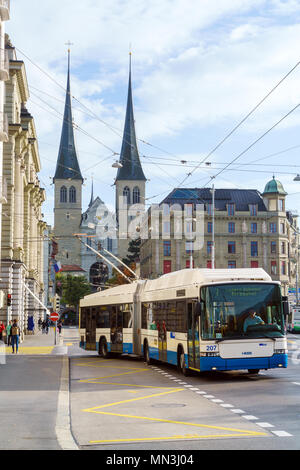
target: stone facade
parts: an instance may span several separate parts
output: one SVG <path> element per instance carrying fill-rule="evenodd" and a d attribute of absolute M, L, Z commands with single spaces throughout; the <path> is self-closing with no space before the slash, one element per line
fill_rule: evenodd
<path fill-rule="evenodd" d="M 3 156 L 3 176 L 6 182 L 7 190 L 6 202 L 2 205 L 2 234 L 0 286 L 6 294 L 10 293 L 12 297 L 12 304 L 9 308 L 6 304 L 0 311 L 1 318 L 5 323 L 14 318 L 18 320 L 21 332 L 21 339 L 27 331 L 28 317 L 33 317 L 36 325 L 38 319 L 43 313 L 43 309 L 30 293 L 25 289 L 25 285 L 43 302 L 44 237 L 45 223 L 42 219 L 41 207 L 45 199 L 45 191 L 40 185 L 38 174 L 41 168 L 37 142 L 37 137 L 33 118 L 27 110 L 26 105 L 29 95 L 26 73 L 24 63 L 18 60 L 14 49 L 7 38 L 6 46 L 9 56 L 9 79 L 6 84 L 6 98 L 5 111 L 8 116 L 9 141 L 4 143 Z"/>
<path fill-rule="evenodd" d="M 298 250 L 297 218 L 285 209 L 285 193 L 280 183 L 271 191 L 267 191 L 268 184 L 263 194 L 255 190 L 215 190 L 215 214 L 213 220 L 212 211 L 212 197 L 209 190 L 193 189 L 175 190 L 162 202 L 170 206 L 177 204 L 192 207 L 190 222 L 181 223 L 191 223 L 195 231 L 195 194 L 197 199 L 197 204 L 203 204 L 204 214 L 203 248 L 194 250 L 192 245 L 184 236 L 180 239 L 174 239 L 174 215 L 170 212 L 170 236 L 162 238 L 162 232 L 163 216 L 160 220 L 159 236 L 156 240 L 151 234 L 151 216 L 149 210 L 148 217 L 149 238 L 142 241 L 141 252 L 141 278 L 155 278 L 165 273 L 191 267 L 206 268 L 212 266 L 212 225 L 214 220 L 215 260 L 215 268 L 242 268 L 261 267 L 270 274 L 273 280 L 277 280 L 282 283 L 286 296 L 289 286 L 295 286 Z M 178 199 L 178 191 L 182 192 Z"/>

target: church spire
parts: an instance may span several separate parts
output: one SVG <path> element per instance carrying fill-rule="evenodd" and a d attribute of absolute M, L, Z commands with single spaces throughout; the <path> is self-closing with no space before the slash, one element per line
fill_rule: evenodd
<path fill-rule="evenodd" d="M 140 160 L 137 145 L 135 129 L 135 125 L 133 107 L 131 73 L 131 53 L 130 51 L 129 72 L 129 78 L 128 93 L 126 114 L 122 145 L 120 157 L 120 162 L 123 168 L 119 168 L 117 174 L 116 181 L 121 180 L 132 180 L 147 181 L 143 171 Z"/>
<path fill-rule="evenodd" d="M 68 51 L 68 63 L 67 86 L 66 94 L 64 115 L 61 138 L 59 151 L 54 179 L 66 179 L 83 180 L 78 161 L 75 143 L 73 124 L 72 108 L 70 86 L 70 48 Z"/>
<path fill-rule="evenodd" d="M 92 177 L 92 182 L 91 193 L 91 197 L 90 202 L 88 207 L 91 207 L 94 201 L 94 192 L 93 183 L 93 179 Z"/>

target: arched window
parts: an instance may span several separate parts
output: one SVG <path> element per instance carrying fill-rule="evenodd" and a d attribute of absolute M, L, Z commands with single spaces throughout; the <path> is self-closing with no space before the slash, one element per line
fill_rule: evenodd
<path fill-rule="evenodd" d="M 130 191 L 129 187 L 126 186 L 123 191 L 124 201 L 125 203 L 126 201 L 127 205 L 130 205 Z"/>
<path fill-rule="evenodd" d="M 138 187 L 135 187 L 133 190 L 133 204 L 141 203 L 140 202 L 140 191 Z"/>
<path fill-rule="evenodd" d="M 76 203 L 76 190 L 74 186 L 72 186 L 69 190 L 69 202 L 72 203 Z"/>
<path fill-rule="evenodd" d="M 62 203 L 66 203 L 67 201 L 67 188 L 64 186 L 62 186 L 60 190 L 60 202 Z"/>

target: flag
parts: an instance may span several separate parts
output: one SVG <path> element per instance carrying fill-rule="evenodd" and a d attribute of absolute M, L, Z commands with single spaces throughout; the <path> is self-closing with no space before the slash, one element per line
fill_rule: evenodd
<path fill-rule="evenodd" d="M 54 269 L 55 273 L 57 273 L 61 271 L 61 263 L 58 261 L 57 260 L 54 264 Z"/>

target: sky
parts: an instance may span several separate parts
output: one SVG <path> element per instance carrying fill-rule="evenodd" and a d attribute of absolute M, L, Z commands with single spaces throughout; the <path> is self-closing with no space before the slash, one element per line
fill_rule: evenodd
<path fill-rule="evenodd" d="M 287 209 L 300 212 L 300 182 L 292 181 L 300 171 L 300 106 L 285 118 L 300 102 L 300 53 L 298 49 L 300 30 L 300 0 L 42 0 L 11 0 L 10 19 L 6 24 L 6 31 L 16 49 L 18 59 L 25 62 L 30 94 L 27 106 L 35 121 L 42 169 L 40 175 L 41 186 L 46 189 L 47 200 L 43 207 L 44 219 L 53 225 L 54 176 L 60 140 L 67 74 L 67 42 L 71 41 L 71 88 L 79 163 L 84 178 L 83 211 L 87 208 L 90 199 L 92 178 L 94 182 L 94 195 L 99 197 L 113 210 L 115 203 L 114 179 L 117 170 L 111 167 L 120 155 L 127 99 L 129 52 L 132 51 L 132 73 L 135 120 L 140 156 L 146 178 L 146 205 L 162 201 L 174 187 L 202 187 L 258 189 L 262 193 L 267 182 L 275 175 L 287 192 Z M 293 71 L 245 121 L 219 146 L 222 141 L 247 115 L 295 66 Z M 281 122 L 268 132 L 282 118 Z"/>

